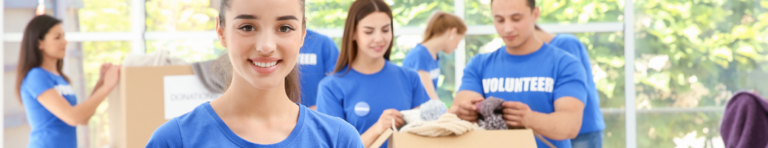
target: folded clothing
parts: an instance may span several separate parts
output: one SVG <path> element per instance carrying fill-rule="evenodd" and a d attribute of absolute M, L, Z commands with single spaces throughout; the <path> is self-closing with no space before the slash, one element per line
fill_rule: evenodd
<path fill-rule="evenodd" d="M 226 70 L 231 66 L 227 55 L 221 57 L 218 59 L 211 60 L 200 62 L 196 62 L 191 64 L 194 73 L 202 83 L 206 89 L 213 93 L 223 93 L 227 88 L 231 80 L 230 76 Z"/>
<path fill-rule="evenodd" d="M 407 132 L 422 136 L 435 137 L 457 135 L 461 135 L 468 132 L 475 130 L 484 130 L 477 125 L 461 119 L 454 114 L 447 113 L 440 116 L 436 121 L 426 121 L 411 123 L 401 128 L 400 132 Z"/>
<path fill-rule="evenodd" d="M 155 52 L 148 54 L 132 54 L 126 55 L 121 66 L 128 67 L 152 66 L 158 66 L 181 65 L 188 65 L 188 63 L 181 58 L 173 57 L 169 54 L 171 53 L 167 50 L 159 50 Z"/>

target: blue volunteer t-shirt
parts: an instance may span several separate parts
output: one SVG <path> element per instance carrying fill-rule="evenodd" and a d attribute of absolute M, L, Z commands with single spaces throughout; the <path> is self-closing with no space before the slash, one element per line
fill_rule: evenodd
<path fill-rule="evenodd" d="M 434 59 L 430 53 L 429 53 L 428 49 L 421 44 L 417 44 L 416 46 L 407 53 L 405 58 L 404 58 L 402 63 L 403 67 L 409 68 L 413 69 L 417 71 L 425 71 L 429 73 L 433 83 L 435 90 L 437 87 L 437 83 L 441 72 L 440 69 L 439 59 Z"/>
<path fill-rule="evenodd" d="M 298 121 L 290 135 L 285 139 L 278 143 L 265 145 L 253 143 L 241 138 L 233 132 L 217 114 L 210 105 L 210 103 L 206 102 L 197 107 L 192 111 L 181 116 L 171 119 L 156 130 L 151 137 L 146 147 L 151 148 L 161 147 L 166 148 L 197 147 L 257 147 L 272 148 L 295 147 L 341 148 L 364 148 L 359 135 L 354 128 L 343 120 L 313 111 L 302 105 L 300 107 Z"/>
<path fill-rule="evenodd" d="M 459 91 L 467 90 L 476 92 L 481 94 L 486 98 L 491 96 L 503 99 L 509 101 L 518 101 L 527 104 L 534 111 L 544 113 L 551 113 L 555 111 L 554 102 L 561 97 L 570 96 L 578 99 L 587 104 L 586 74 L 583 67 L 576 58 L 572 55 L 558 48 L 545 44 L 539 50 L 527 55 L 511 55 L 507 53 L 505 46 L 491 53 L 477 55 L 469 62 L 464 71 L 464 75 Z M 548 139 L 551 143 L 560 148 L 571 148 L 570 140 L 556 140 Z M 537 139 L 537 145 L 541 148 L 547 147 L 543 142 Z"/>
<path fill-rule="evenodd" d="M 301 87 L 301 104 L 310 107 L 315 105 L 316 103 L 317 90 L 319 82 L 328 74 L 333 72 L 339 53 L 338 49 L 333 40 L 326 36 L 307 29 L 307 33 L 305 37 L 304 44 L 300 50 L 298 62 L 300 74 L 299 72 Z"/>
<path fill-rule="evenodd" d="M 602 113 L 600 109 L 600 100 L 597 88 L 593 78 L 589 55 L 585 46 L 574 36 L 570 34 L 558 34 L 550 41 L 550 45 L 557 47 L 566 51 L 578 58 L 585 69 L 586 75 L 587 90 L 588 94 L 587 100 L 587 104 L 585 104 L 585 109 L 583 117 L 582 124 L 579 134 L 589 133 L 601 131 L 605 129 L 605 124 Z"/>
<path fill-rule="evenodd" d="M 418 74 L 413 70 L 401 67 L 387 61 L 384 67 L 379 72 L 372 74 L 362 74 L 353 69 L 345 74 L 346 68 L 322 80 L 319 85 L 317 111 L 344 119 L 355 127 L 360 135 L 368 130 L 377 121 L 385 109 L 408 110 L 417 107 L 430 99 L 423 87 Z M 387 143 L 383 143 L 382 147 L 387 147 Z"/>
<path fill-rule="evenodd" d="M 29 137 L 28 148 L 47 148 L 51 147 L 64 148 L 73 148 L 77 147 L 76 127 L 68 125 L 52 113 L 37 100 L 39 95 L 48 90 L 54 89 L 68 101 L 70 105 L 75 105 L 77 102 L 75 92 L 70 85 L 62 76 L 54 74 L 46 70 L 39 67 L 35 67 L 30 70 L 22 81 L 20 89 L 21 97 L 31 129 Z"/>

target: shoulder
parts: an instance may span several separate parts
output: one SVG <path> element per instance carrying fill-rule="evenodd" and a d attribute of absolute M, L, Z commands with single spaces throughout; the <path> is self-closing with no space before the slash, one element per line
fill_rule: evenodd
<path fill-rule="evenodd" d="M 53 78 L 54 75 L 47 71 L 41 68 L 37 67 L 33 68 L 28 72 L 27 73 L 22 80 L 22 86 L 33 84 L 38 85 L 36 84 L 48 82 L 55 81 Z"/>
<path fill-rule="evenodd" d="M 557 34 L 554 39 L 554 40 L 559 41 L 576 42 L 580 42 L 577 37 L 571 34 Z"/>
<path fill-rule="evenodd" d="M 406 53 L 406 58 L 412 57 L 410 58 L 415 58 L 421 55 L 422 52 L 426 51 L 426 48 L 425 48 L 419 44 L 417 45 L 411 49 Z"/>
<path fill-rule="evenodd" d="M 174 147 L 174 145 L 180 145 L 181 142 L 182 144 L 181 130 L 178 123 L 178 117 L 173 119 L 172 119 L 157 128 L 151 136 L 147 145 L 147 147 Z"/>
<path fill-rule="evenodd" d="M 305 39 L 305 42 L 307 42 L 306 40 L 316 40 L 323 41 L 325 43 L 334 43 L 332 39 L 329 37 L 325 35 L 319 33 L 312 30 L 307 30 L 307 33 Z"/>
<path fill-rule="evenodd" d="M 315 128 L 321 129 L 330 133 L 339 133 L 339 134 L 351 132 L 355 134 L 359 134 L 356 129 L 352 126 L 346 121 L 340 118 L 321 113 L 302 106 L 306 112 L 306 118 L 305 125 L 319 126 Z M 342 134 L 338 136 L 343 137 Z"/>
<path fill-rule="evenodd" d="M 552 40 L 551 44 L 558 47 L 562 48 L 565 50 L 577 50 L 583 47 L 584 46 L 580 40 L 575 36 L 570 34 L 559 34 L 555 36 L 556 37 Z"/>
<path fill-rule="evenodd" d="M 174 118 L 173 119 L 180 130 L 185 131 L 196 131 L 192 129 L 212 126 L 216 126 L 214 117 L 215 113 L 210 113 L 213 111 L 209 109 L 210 104 L 207 102 L 198 106 L 193 110 L 182 115 Z M 170 121 L 165 124 L 172 123 Z"/>
<path fill-rule="evenodd" d="M 318 131 L 324 131 L 327 136 L 331 141 L 328 142 L 337 147 L 356 147 L 362 144 L 360 138 L 360 134 L 355 127 L 350 124 L 346 121 L 340 118 L 328 115 L 306 108 L 308 120 L 306 120 L 304 124 L 307 125 L 315 126 L 314 128 Z"/>
<path fill-rule="evenodd" d="M 324 77 L 325 78 L 322 78 L 318 84 L 319 87 L 327 87 L 336 88 L 337 86 L 336 84 L 340 83 L 340 81 L 344 81 L 344 80 L 349 78 L 345 76 L 349 74 L 350 73 L 346 73 L 345 75 L 345 70 L 343 69 L 340 71 Z"/>
<path fill-rule="evenodd" d="M 553 57 L 557 62 L 558 67 L 560 67 L 564 68 L 570 66 L 581 66 L 579 58 L 567 51 L 561 48 L 560 48 L 553 46 L 549 46 L 550 50 L 552 50 Z"/>
<path fill-rule="evenodd" d="M 27 74 L 25 78 L 25 79 L 29 79 L 31 77 L 35 78 L 44 77 L 50 77 L 51 73 L 41 68 L 37 67 L 31 69 L 30 70 Z"/>
<path fill-rule="evenodd" d="M 412 79 L 414 78 L 419 79 L 418 72 L 414 69 L 401 66 L 397 66 L 397 65 L 388 61 L 387 60 L 387 64 L 386 68 L 390 69 L 407 78 Z"/>
<path fill-rule="evenodd" d="M 490 53 L 486 53 L 478 54 L 471 58 L 469 62 L 467 63 L 467 67 L 471 67 L 483 65 L 488 61 L 491 61 L 490 58 L 501 53 L 506 54 L 504 51 L 504 49 L 497 49 L 499 50 Z"/>

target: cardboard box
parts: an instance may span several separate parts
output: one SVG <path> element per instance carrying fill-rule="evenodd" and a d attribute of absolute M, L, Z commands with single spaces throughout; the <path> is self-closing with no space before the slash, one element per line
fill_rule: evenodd
<path fill-rule="evenodd" d="M 388 147 L 393 148 L 426 148 L 430 147 L 449 148 L 507 148 L 511 147 L 520 148 L 538 148 L 534 136 L 533 131 L 529 129 L 499 130 L 472 131 L 459 136 L 433 137 L 426 137 L 404 132 L 394 132 L 391 128 L 382 134 L 373 144 L 371 147 L 380 147 L 384 141 L 389 140 Z"/>
<path fill-rule="evenodd" d="M 217 95 L 211 95 L 208 91 L 204 89 L 201 82 L 195 77 L 190 65 L 180 66 L 142 67 L 122 67 L 120 74 L 120 83 L 116 89 L 109 95 L 108 107 L 110 131 L 110 147 L 125 148 L 131 148 L 144 147 L 155 130 L 170 119 L 174 117 L 190 111 L 201 103 L 217 98 Z M 192 101 L 186 100 L 169 103 L 169 96 L 173 97 L 173 93 L 183 95 L 176 95 L 181 97 L 192 96 L 204 96 L 204 98 L 198 97 Z M 178 91 L 186 91 L 195 93 L 195 95 L 184 95 L 184 92 Z"/>

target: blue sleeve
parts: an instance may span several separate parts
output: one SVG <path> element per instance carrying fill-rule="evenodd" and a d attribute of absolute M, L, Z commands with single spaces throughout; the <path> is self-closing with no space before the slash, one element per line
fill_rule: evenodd
<path fill-rule="evenodd" d="M 331 116 L 338 117 L 342 119 L 346 119 L 344 111 L 342 92 L 342 90 L 337 88 L 334 84 L 328 77 L 335 77 L 333 76 L 329 76 L 325 79 L 321 80 L 318 88 L 317 101 L 316 103 L 317 111 Z"/>
<path fill-rule="evenodd" d="M 482 73 L 481 68 L 485 55 L 478 55 L 474 57 L 473 57 L 467 65 L 464 70 L 464 73 L 462 79 L 461 85 L 459 91 L 467 90 L 476 92 L 485 96 L 484 89 L 483 91 L 482 77 Z"/>
<path fill-rule="evenodd" d="M 337 135 L 336 138 L 335 148 L 364 148 L 360 135 L 356 129 L 356 128 L 344 120 L 338 119 L 337 121 L 339 126 L 339 130 Z"/>
<path fill-rule="evenodd" d="M 560 45 L 562 49 L 568 52 L 573 55 L 578 59 L 579 59 L 587 75 L 587 84 L 589 84 L 594 85 L 592 79 L 592 72 L 589 54 L 586 48 L 575 36 L 570 35 L 566 37 L 568 38 L 563 39 L 561 45 Z"/>
<path fill-rule="evenodd" d="M 179 126 L 176 118 L 170 120 L 156 129 L 156 130 L 151 136 L 145 148 L 179 148 L 183 147 L 181 135 Z"/>
<path fill-rule="evenodd" d="M 338 59 L 339 53 L 339 51 L 337 47 L 331 38 L 326 38 L 324 51 L 326 55 L 324 63 L 325 71 L 326 75 L 330 75 L 333 71 L 335 68 Z"/>
<path fill-rule="evenodd" d="M 404 67 L 418 71 L 424 71 L 428 72 L 432 69 L 428 69 L 428 63 L 423 60 L 428 60 L 427 57 L 421 57 L 419 53 L 414 53 L 420 51 L 415 48 L 410 50 L 410 51 L 403 60 L 402 65 Z"/>
<path fill-rule="evenodd" d="M 411 108 L 413 108 L 417 107 L 426 102 L 430 100 L 430 98 L 427 93 L 422 83 L 421 82 L 419 75 L 414 71 L 410 71 L 409 69 L 408 74 L 409 72 L 411 76 L 410 77 L 412 84 L 414 87 L 414 91 L 412 100 L 412 104 Z"/>
<path fill-rule="evenodd" d="M 567 96 L 575 97 L 581 101 L 586 105 L 587 101 L 587 96 L 588 92 L 586 88 L 586 74 L 582 65 L 575 58 L 570 55 L 565 55 L 561 60 L 558 68 L 558 72 L 553 92 L 554 95 L 553 102 L 558 99 Z"/>
<path fill-rule="evenodd" d="M 30 94 L 33 99 L 37 99 L 39 95 L 46 91 L 54 88 L 56 84 L 55 83 L 55 82 L 51 77 L 46 71 L 42 71 L 42 69 L 33 69 L 28 72 L 28 73 L 24 79 L 23 86 L 21 89 L 26 93 Z"/>
<path fill-rule="evenodd" d="M 574 46 L 578 47 L 578 53 L 572 53 L 576 56 L 579 56 L 576 58 L 580 58 L 580 61 L 582 64 L 586 74 L 586 83 L 591 86 L 595 86 L 594 82 L 593 77 L 589 54 L 586 48 L 580 41 L 576 40 L 574 41 L 576 42 L 571 42 L 571 44 L 575 44 Z"/>

